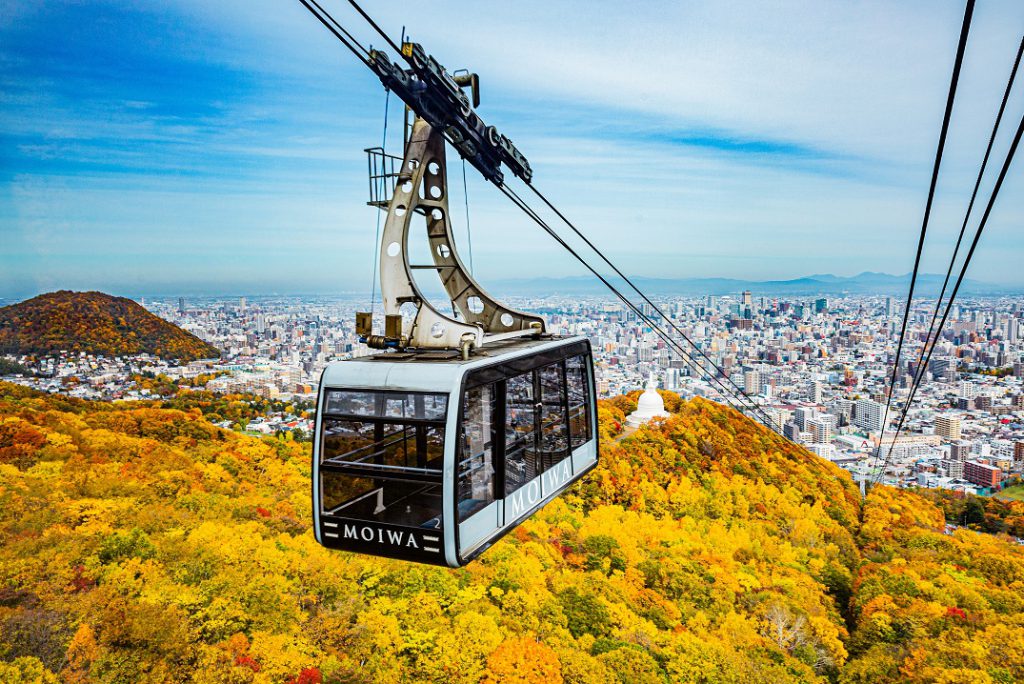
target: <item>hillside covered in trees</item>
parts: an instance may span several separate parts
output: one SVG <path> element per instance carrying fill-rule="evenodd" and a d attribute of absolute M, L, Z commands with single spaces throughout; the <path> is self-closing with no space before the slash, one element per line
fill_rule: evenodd
<path fill-rule="evenodd" d="M 310 532 L 308 443 L 250 437 L 211 426 L 199 410 L 75 401 L 0 384 L 0 681 L 100 682 L 529 682 L 589 684 L 688 682 L 1011 682 L 1024 680 L 1024 552 L 1004 539 L 967 530 L 945 535 L 941 510 L 914 493 L 878 487 L 863 503 L 846 473 L 719 405 L 664 396 L 672 415 L 616 442 L 630 397 L 601 403 L 602 466 L 466 568 L 451 570 L 325 551 Z"/>
<path fill-rule="evenodd" d="M 154 315 L 132 300 L 96 292 L 75 292 L 63 290 L 38 296 L 19 303 L 0 308 L 0 354 L 27 355 L 41 355 L 57 353 L 61 351 L 84 352 L 108 357 L 146 353 L 167 359 L 190 360 L 219 357 L 219 351 L 190 333 Z"/>

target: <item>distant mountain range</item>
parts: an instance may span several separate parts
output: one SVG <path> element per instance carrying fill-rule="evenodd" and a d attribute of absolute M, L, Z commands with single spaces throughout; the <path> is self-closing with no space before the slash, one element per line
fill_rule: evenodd
<path fill-rule="evenodd" d="M 132 300 L 96 292 L 59 291 L 42 295 L 0 309 L 0 353 L 15 354 L 48 354 L 62 351 L 91 353 L 108 357 L 146 353 L 167 359 L 188 360 L 219 357 L 218 350 L 177 326 L 154 315 Z"/>
<path fill-rule="evenodd" d="M 749 290 L 756 296 L 793 295 L 880 295 L 905 296 L 910 282 L 910 274 L 898 275 L 870 272 L 865 272 L 851 277 L 842 277 L 829 274 L 817 274 L 794 279 L 759 281 L 724 278 L 698 278 L 668 279 L 637 276 L 630 279 L 648 295 L 727 295 Z M 607 288 L 597 279 L 589 276 L 581 277 L 510 279 L 487 282 L 486 287 L 496 293 L 535 296 L 555 294 L 608 294 Z M 965 279 L 960 289 L 959 295 L 1004 294 L 1020 292 L 1021 288 L 994 284 Z M 941 289 L 944 274 L 919 274 L 914 296 L 936 296 Z M 613 277 L 608 279 L 617 287 L 626 287 L 621 278 Z M 947 292 L 953 288 L 952 279 Z"/>

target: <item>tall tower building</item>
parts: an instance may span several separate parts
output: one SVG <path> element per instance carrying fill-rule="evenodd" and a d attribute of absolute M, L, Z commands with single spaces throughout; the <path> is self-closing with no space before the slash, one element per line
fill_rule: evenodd
<path fill-rule="evenodd" d="M 861 399 L 856 402 L 854 424 L 872 432 L 876 432 L 881 430 L 882 412 L 883 407 L 880 403 L 869 399 Z"/>
<path fill-rule="evenodd" d="M 960 441 L 950 446 L 950 456 L 951 460 L 962 462 L 966 461 L 971 451 L 971 445 L 967 442 Z"/>
<path fill-rule="evenodd" d="M 809 422 L 809 428 L 813 436 L 813 443 L 826 444 L 830 443 L 832 438 L 831 433 L 831 424 L 830 420 L 816 419 Z"/>
<path fill-rule="evenodd" d="M 185 313 L 186 309 L 185 306 L 185 301 L 183 297 L 179 297 L 178 302 L 178 312 L 181 313 Z"/>
<path fill-rule="evenodd" d="M 976 395 L 975 384 L 969 381 L 961 381 L 959 388 L 959 396 L 968 399 L 973 399 Z"/>
<path fill-rule="evenodd" d="M 819 381 L 815 381 L 811 383 L 809 394 L 811 401 L 816 404 L 820 404 L 822 402 L 823 388 L 823 383 Z"/>
<path fill-rule="evenodd" d="M 798 426 L 801 431 L 805 431 L 809 429 L 809 425 L 816 417 L 816 412 L 813 408 L 799 407 L 794 410 L 793 415 L 793 422 Z"/>
<path fill-rule="evenodd" d="M 762 372 L 755 370 L 754 370 L 744 372 L 744 390 L 747 395 L 757 395 L 761 393 L 762 389 Z"/>
<path fill-rule="evenodd" d="M 951 416 L 937 416 L 935 423 L 935 434 L 946 439 L 957 440 L 961 440 L 961 422 L 959 417 Z"/>

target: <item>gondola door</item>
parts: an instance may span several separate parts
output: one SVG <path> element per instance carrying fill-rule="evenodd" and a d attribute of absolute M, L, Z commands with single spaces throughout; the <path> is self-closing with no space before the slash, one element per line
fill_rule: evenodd
<path fill-rule="evenodd" d="M 506 524 L 515 523 L 546 499 L 553 495 L 573 478 L 566 418 L 565 377 L 562 361 L 558 361 L 508 379 L 506 383 L 506 408 L 504 466 L 504 515 Z"/>
<path fill-rule="evenodd" d="M 463 398 L 461 438 L 457 461 L 457 509 L 460 553 L 472 549 L 486 539 L 492 537 L 503 524 L 502 507 L 499 500 L 497 471 L 495 467 L 498 456 L 498 440 L 502 409 L 498 391 L 501 383 L 490 383 L 465 390 Z"/>
<path fill-rule="evenodd" d="M 538 456 L 539 451 L 540 417 L 536 371 L 531 371 L 509 378 L 505 384 L 504 465 L 505 485 L 503 495 L 507 496 L 525 486 L 537 477 L 540 466 Z M 506 521 L 510 520 L 506 514 Z"/>

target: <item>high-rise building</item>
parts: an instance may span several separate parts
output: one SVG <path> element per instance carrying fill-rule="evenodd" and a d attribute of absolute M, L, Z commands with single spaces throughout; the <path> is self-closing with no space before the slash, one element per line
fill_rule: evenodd
<path fill-rule="evenodd" d="M 247 299 L 244 297 L 240 297 L 239 307 L 241 311 L 245 311 L 247 307 Z"/>
<path fill-rule="evenodd" d="M 178 302 L 178 312 L 181 313 L 185 313 L 186 309 L 185 306 L 185 301 L 183 297 L 179 297 Z"/>
<path fill-rule="evenodd" d="M 967 381 L 961 381 L 959 388 L 959 396 L 964 398 L 973 399 L 976 395 L 976 389 L 974 383 Z"/>
<path fill-rule="evenodd" d="M 745 308 L 752 308 L 753 302 L 752 297 L 752 293 L 749 291 L 742 291 L 742 306 Z"/>
<path fill-rule="evenodd" d="M 810 422 L 816 418 L 816 412 L 814 408 L 804 407 L 797 407 L 793 413 L 793 420 L 802 432 L 809 429 Z"/>
<path fill-rule="evenodd" d="M 810 389 L 810 400 L 816 404 L 820 404 L 822 401 L 823 390 L 824 386 L 822 382 L 818 381 L 812 381 Z"/>
<path fill-rule="evenodd" d="M 967 442 L 962 441 L 950 446 L 950 456 L 951 460 L 966 461 L 971 451 L 971 445 Z"/>
<path fill-rule="evenodd" d="M 820 298 L 815 301 L 815 313 L 826 313 L 828 310 L 828 298 Z"/>
<path fill-rule="evenodd" d="M 853 408 L 854 404 L 851 400 L 839 398 L 831 405 L 830 412 L 837 416 L 839 425 L 846 425 L 850 424 L 853 413 Z"/>
<path fill-rule="evenodd" d="M 940 415 L 935 419 L 935 434 L 946 439 L 957 440 L 961 439 L 961 422 L 959 417 Z"/>
<path fill-rule="evenodd" d="M 883 408 L 881 404 L 875 401 L 868 399 L 861 399 L 856 402 L 854 424 L 870 431 L 876 432 L 881 430 L 882 412 Z"/>
<path fill-rule="evenodd" d="M 885 303 L 885 316 L 890 318 L 893 314 L 893 297 L 887 297 Z"/>
<path fill-rule="evenodd" d="M 819 418 L 809 422 L 809 428 L 812 435 L 813 442 L 819 444 L 827 444 L 832 441 L 831 426 L 831 421 Z"/>
<path fill-rule="evenodd" d="M 783 436 L 794 442 L 799 442 L 800 428 L 794 423 L 786 423 L 783 427 Z"/>
<path fill-rule="evenodd" d="M 949 459 L 942 459 L 941 464 L 947 476 L 953 478 L 962 479 L 964 475 L 964 462 L 962 461 Z"/>
<path fill-rule="evenodd" d="M 757 395 L 761 394 L 763 381 L 761 372 L 757 370 L 744 371 L 744 390 L 747 395 Z"/>
<path fill-rule="evenodd" d="M 1018 463 L 1024 461 L 1024 442 L 1016 442 L 1014 445 L 1014 461 Z"/>

